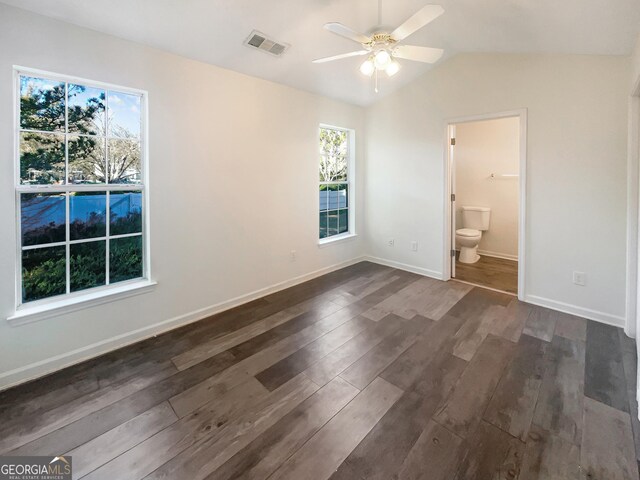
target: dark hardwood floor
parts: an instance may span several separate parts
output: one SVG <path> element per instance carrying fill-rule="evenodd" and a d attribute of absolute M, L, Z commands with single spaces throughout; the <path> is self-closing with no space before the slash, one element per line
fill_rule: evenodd
<path fill-rule="evenodd" d="M 640 438 L 635 400 L 636 344 L 615 328 L 520 302 L 512 296 L 455 282 L 447 283 L 364 262 L 238 307 L 194 324 L 120 350 L 0 394 L 0 455 L 72 455 L 75 478 L 120 480 L 133 479 L 467 479 L 638 479 L 638 456 L 634 441 Z"/>
<path fill-rule="evenodd" d="M 456 266 L 455 279 L 472 283 L 476 285 L 480 285 L 510 293 L 517 294 L 518 288 L 518 262 L 516 261 L 482 255 L 479 261 L 473 264 L 468 264 L 462 263 L 458 260 L 459 252 L 456 252 Z"/>

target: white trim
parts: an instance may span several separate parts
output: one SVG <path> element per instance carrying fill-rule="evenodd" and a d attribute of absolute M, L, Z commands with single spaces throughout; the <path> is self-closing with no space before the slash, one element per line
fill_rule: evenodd
<path fill-rule="evenodd" d="M 403 263 L 377 257 L 365 255 L 363 259 L 364 261 L 368 261 L 373 263 L 398 269 L 425 276 L 439 280 L 444 280 L 442 272 L 441 272 Z"/>
<path fill-rule="evenodd" d="M 477 252 L 480 255 L 484 255 L 484 256 L 496 258 L 510 260 L 514 261 L 518 261 L 518 255 L 505 254 L 503 253 L 487 251 L 478 249 Z"/>
<path fill-rule="evenodd" d="M 615 315 L 570 304 L 546 298 L 533 295 L 527 295 L 524 300 L 525 302 L 555 310 L 589 319 L 620 328 L 624 327 L 625 321 L 625 317 Z"/>
<path fill-rule="evenodd" d="M 639 201 L 640 125 L 640 77 L 634 86 L 629 99 L 628 114 L 628 131 L 627 186 L 627 234 L 626 245 L 627 249 L 626 260 L 626 302 L 625 306 L 626 314 L 625 333 L 634 339 L 637 334 L 638 302 L 638 259 L 639 213 Z"/>
<path fill-rule="evenodd" d="M 444 179 L 445 189 L 443 220 L 444 230 L 443 273 L 443 280 L 451 280 L 451 251 L 454 237 L 452 231 L 452 204 L 451 200 L 452 186 L 452 174 L 449 141 L 451 126 L 456 124 L 515 117 L 519 118 L 520 127 L 519 146 L 520 152 L 519 175 L 519 191 L 520 195 L 519 210 L 518 267 L 518 298 L 523 302 L 526 296 L 525 280 L 526 256 L 526 247 L 525 243 L 526 233 L 526 216 L 527 130 L 527 108 L 508 111 L 452 118 L 445 120 L 444 155 Z"/>
<path fill-rule="evenodd" d="M 348 231 L 341 234 L 334 235 L 329 237 L 319 238 L 319 221 L 317 235 L 319 239 L 318 245 L 321 247 L 330 242 L 324 240 L 326 240 L 337 237 L 336 240 L 341 240 L 351 236 L 357 236 L 356 223 L 356 161 L 356 133 L 354 128 L 340 127 L 323 123 L 319 123 L 318 127 L 316 140 L 319 141 L 320 131 L 323 129 L 327 129 L 346 132 L 348 141 L 347 156 L 347 181 L 339 181 L 333 182 L 319 181 L 318 185 L 342 184 L 347 185 L 347 207 L 334 209 L 337 210 L 347 210 L 348 216 Z M 316 211 L 320 214 L 320 207 L 318 198 L 318 202 Z M 321 153 L 320 156 L 327 156 Z"/>
<path fill-rule="evenodd" d="M 318 241 L 318 248 L 323 248 L 336 243 L 342 243 L 351 240 L 355 239 L 358 235 L 354 233 L 347 233 L 349 232 L 338 235 L 335 235 L 330 237 L 326 237 Z"/>
<path fill-rule="evenodd" d="M 23 74 L 33 75 L 55 81 L 62 81 L 71 83 L 82 82 L 89 83 L 93 86 L 105 89 L 117 89 L 123 93 L 127 93 L 139 95 L 144 95 L 148 94 L 145 90 L 128 87 L 115 84 L 92 80 L 80 77 L 27 67 L 17 65 L 13 65 L 13 69 Z"/>
<path fill-rule="evenodd" d="M 58 355 L 11 370 L 0 374 L 0 391 L 38 378 L 73 365 L 141 341 L 149 338 L 200 320 L 251 301 L 285 289 L 365 260 L 364 256 L 355 258 L 326 267 L 317 270 L 246 294 L 147 326 L 62 354 Z"/>
<path fill-rule="evenodd" d="M 14 315 L 7 318 L 7 320 L 11 326 L 17 326 L 35 322 L 103 304 L 108 303 L 132 296 L 152 291 L 158 282 L 138 279 L 133 281 L 107 286 L 109 288 L 89 289 L 81 295 L 75 296 L 66 296 L 54 302 L 50 302 L 33 306 L 30 305 L 19 308 Z"/>
<path fill-rule="evenodd" d="M 468 285 L 479 288 L 496 292 L 515 297 L 517 297 L 517 295 L 513 293 L 498 289 L 486 286 L 487 285 L 482 285 L 466 281 L 455 278 L 452 278 L 451 281 L 452 281 Z"/>
<path fill-rule="evenodd" d="M 527 295 L 522 301 L 554 310 L 578 316 L 617 327 L 623 327 L 625 321 L 624 317 L 581 307 L 533 295 Z M 362 260 L 387 266 L 410 272 L 440 280 L 444 280 L 442 273 L 427 269 L 394 261 L 366 255 Z M 475 286 L 501 292 L 510 295 L 514 294 L 502 291 L 462 281 L 455 279 L 451 280 Z"/>

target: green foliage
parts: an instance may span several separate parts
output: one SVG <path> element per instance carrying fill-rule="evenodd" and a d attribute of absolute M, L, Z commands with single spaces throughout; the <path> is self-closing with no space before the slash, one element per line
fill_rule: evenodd
<path fill-rule="evenodd" d="M 321 182 L 343 181 L 347 181 L 347 166 L 348 140 L 346 131 L 322 128 L 320 130 L 320 155 L 319 176 Z"/>
<path fill-rule="evenodd" d="M 51 88 L 46 88 L 38 89 L 31 86 L 24 88 L 28 79 L 23 79 L 22 93 L 20 101 L 20 111 L 21 127 L 25 129 L 47 131 L 64 131 L 65 127 L 65 83 L 59 83 Z"/>
<path fill-rule="evenodd" d="M 65 240 L 66 228 L 64 224 L 57 224 L 54 222 L 50 222 L 49 224 L 41 226 L 35 229 L 30 230 L 23 235 L 23 245 L 41 245 Z"/>
<path fill-rule="evenodd" d="M 347 155 L 347 132 L 340 130 L 321 128 L 320 131 L 320 149 L 321 153 L 331 156 Z"/>
<path fill-rule="evenodd" d="M 22 268 L 23 274 L 22 278 L 23 296 L 23 301 L 27 302 L 66 293 L 66 274 L 65 247 L 53 247 L 23 251 Z"/>
<path fill-rule="evenodd" d="M 27 302 L 62 294 L 66 293 L 66 275 L 65 246 L 27 250 L 23 252 L 22 271 L 23 302 Z M 97 241 L 71 245 L 70 259 L 71 291 L 75 291 L 105 285 L 105 241 Z M 142 242 L 141 237 L 128 237 L 120 239 L 113 239 L 110 243 L 110 284 L 122 281 L 142 277 Z"/>
<path fill-rule="evenodd" d="M 71 292 L 103 285 L 105 284 L 106 270 L 106 241 L 98 241 L 71 245 L 70 270 Z"/>
<path fill-rule="evenodd" d="M 342 191 L 347 189 L 347 186 L 344 184 L 323 184 L 319 186 L 319 190 L 322 191 Z"/>
<path fill-rule="evenodd" d="M 86 221 L 82 220 L 76 220 L 70 223 L 70 231 L 71 239 L 75 240 L 92 238 L 105 236 L 106 232 L 105 215 L 97 212 L 90 212 L 89 217 Z"/>
<path fill-rule="evenodd" d="M 142 276 L 142 237 L 137 236 L 135 237 L 129 237 L 111 240 L 110 245 L 110 280 L 112 283 L 140 277 Z"/>
<path fill-rule="evenodd" d="M 106 109 L 105 104 L 105 92 L 101 90 L 98 96 L 91 97 L 86 100 L 83 105 L 69 105 L 68 110 L 68 124 L 70 132 L 76 132 L 82 134 L 91 134 L 95 135 L 104 133 L 104 114 Z M 72 103 L 71 99 L 87 91 L 85 86 L 73 84 L 68 84 L 68 95 L 69 103 Z"/>
<path fill-rule="evenodd" d="M 64 138 L 62 135 L 54 134 L 22 133 L 21 138 L 21 144 L 20 171 L 21 179 L 26 180 L 32 184 L 55 184 L 64 182 L 65 162 L 65 149 Z M 36 171 L 37 175 L 30 175 L 30 171 Z"/>
<path fill-rule="evenodd" d="M 119 235 L 131 233 L 137 233 L 142 231 L 142 216 L 140 212 L 131 212 L 124 216 L 116 216 L 113 212 L 111 216 L 110 234 L 114 235 Z"/>

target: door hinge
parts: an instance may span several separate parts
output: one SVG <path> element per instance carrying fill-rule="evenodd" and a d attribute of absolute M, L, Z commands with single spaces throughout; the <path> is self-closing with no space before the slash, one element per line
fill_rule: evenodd
<path fill-rule="evenodd" d="M 456 141 L 455 137 L 450 139 L 450 143 L 453 147 L 454 146 L 456 145 Z"/>
<path fill-rule="evenodd" d="M 455 202 L 456 198 L 455 194 L 451 194 L 451 201 L 454 202 Z"/>
<path fill-rule="evenodd" d="M 452 249 L 451 252 L 451 257 L 455 257 L 456 252 L 455 249 Z"/>

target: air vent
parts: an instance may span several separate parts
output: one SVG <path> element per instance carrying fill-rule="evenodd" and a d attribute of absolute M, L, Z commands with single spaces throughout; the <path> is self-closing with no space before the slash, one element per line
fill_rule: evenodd
<path fill-rule="evenodd" d="M 245 45 L 257 49 L 275 56 L 279 56 L 283 54 L 289 46 L 288 44 L 281 43 L 269 38 L 264 34 L 254 30 L 245 42 Z"/>

